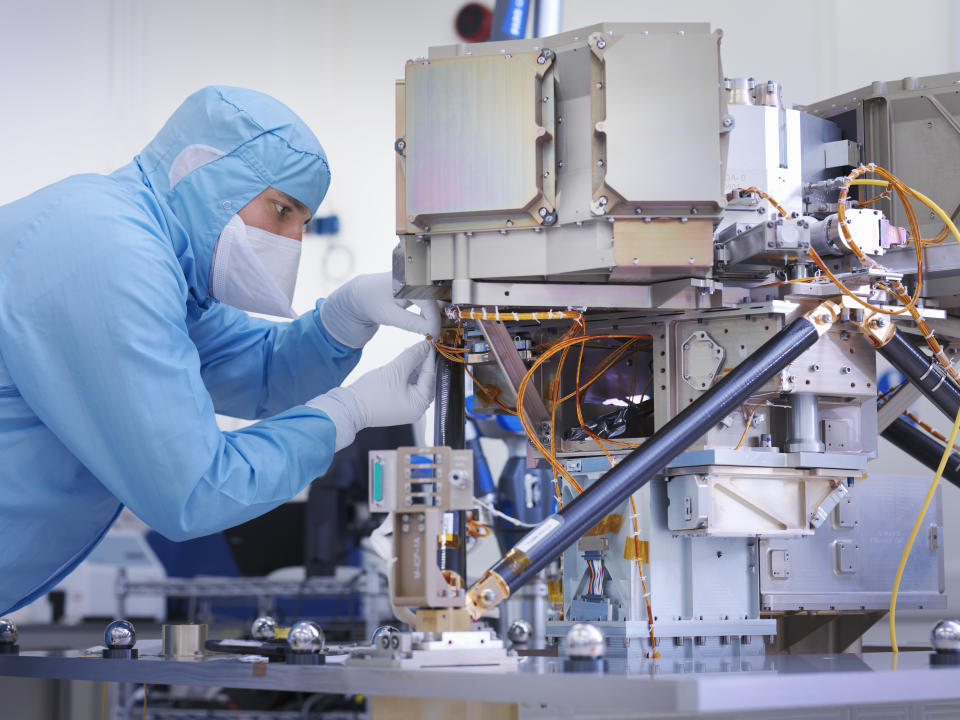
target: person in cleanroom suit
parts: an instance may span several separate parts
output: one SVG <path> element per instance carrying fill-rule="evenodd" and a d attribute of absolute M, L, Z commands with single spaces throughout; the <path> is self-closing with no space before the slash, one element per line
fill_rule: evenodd
<path fill-rule="evenodd" d="M 427 302 L 419 313 L 404 309 L 392 297 L 389 275 L 360 276 L 290 323 L 251 318 L 243 310 L 289 317 L 303 226 L 317 209 L 331 180 L 326 157 L 316 137 L 293 112 L 269 96 L 239 88 L 207 87 L 190 96 L 134 161 L 109 175 L 76 175 L 0 208 L 0 613 L 15 609 L 48 591 L 94 549 L 124 505 L 169 539 L 182 540 L 215 532 L 254 518 L 289 499 L 325 471 L 335 451 L 350 444 L 360 428 L 411 423 L 422 415 L 434 395 L 433 349 L 424 340 L 346 388 L 339 386 L 380 324 L 390 324 L 425 335 L 438 332 L 437 305 Z M 237 432 L 220 432 L 214 412 L 260 421 Z"/>

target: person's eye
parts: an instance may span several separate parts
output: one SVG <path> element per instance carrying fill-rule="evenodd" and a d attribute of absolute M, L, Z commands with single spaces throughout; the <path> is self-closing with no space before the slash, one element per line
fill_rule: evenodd
<path fill-rule="evenodd" d="M 282 219 L 289 210 L 289 208 L 282 204 L 277 202 L 272 203 L 276 209 L 278 214 Z"/>

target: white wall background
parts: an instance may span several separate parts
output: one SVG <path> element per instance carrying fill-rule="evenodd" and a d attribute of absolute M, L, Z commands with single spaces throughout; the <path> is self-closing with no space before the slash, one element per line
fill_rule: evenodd
<path fill-rule="evenodd" d="M 394 80 L 402 75 L 405 60 L 425 54 L 429 45 L 454 43 L 453 16 L 463 0 L 349 1 L 319 0 L 37 0 L 26 4 L 5 0 L 0 9 L 0 205 L 66 176 L 82 172 L 108 172 L 130 161 L 189 92 L 207 84 L 236 84 L 262 90 L 284 101 L 304 118 L 326 146 L 334 179 L 321 213 L 341 216 L 341 242 L 354 253 L 356 273 L 388 270 L 393 245 L 394 165 Z M 780 4 L 755 0 L 692 0 L 670 3 L 629 0 L 564 0 L 564 29 L 605 21 L 706 21 L 725 30 L 722 51 L 725 74 L 781 81 L 788 103 L 807 104 L 871 82 L 960 70 L 960 4 L 946 0 L 876 0 L 868 5 L 827 0 Z M 302 311 L 332 288 L 321 269 L 327 238 L 307 240 L 295 307 Z M 383 363 L 416 338 L 395 331 L 381 332 L 365 353 L 360 370 Z M 952 540 L 949 524 L 946 532 L 958 570 L 950 572 L 952 595 L 960 608 L 960 543 Z M 884 445 L 885 467 L 921 473 L 916 465 Z M 944 490 L 950 508 L 960 507 L 960 494 L 950 486 Z M 947 424 L 928 412 L 942 430 Z"/>

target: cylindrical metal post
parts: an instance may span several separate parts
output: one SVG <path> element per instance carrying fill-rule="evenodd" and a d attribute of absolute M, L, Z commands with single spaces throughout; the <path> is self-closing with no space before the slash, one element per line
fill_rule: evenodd
<path fill-rule="evenodd" d="M 796 393 L 791 398 L 791 406 L 790 419 L 791 433 L 787 443 L 787 452 L 824 452 L 825 446 L 821 440 L 819 407 L 816 394 L 811 393 Z"/>
<path fill-rule="evenodd" d="M 901 415 L 882 432 L 882 436 L 903 451 L 930 469 L 935 471 L 939 466 L 944 450 L 944 445 L 923 431 L 905 417 Z M 960 456 L 956 452 L 952 452 L 946 466 L 942 478 L 960 488 Z"/>
<path fill-rule="evenodd" d="M 885 344 L 878 348 L 878 352 L 885 358 L 913 384 L 952 421 L 960 408 L 960 391 L 951 379 L 947 377 L 935 359 L 928 357 L 922 353 L 898 331 Z"/>
<path fill-rule="evenodd" d="M 561 32 L 562 18 L 562 0 L 535 0 L 534 9 L 534 37 L 541 38 L 559 34 Z"/>
<path fill-rule="evenodd" d="M 436 359 L 437 365 L 437 384 L 434 411 L 434 444 L 438 446 L 447 446 L 453 449 L 463 449 L 465 444 L 465 396 L 464 373 L 458 365 L 439 355 Z M 443 539 L 438 555 L 438 564 L 441 570 L 456 572 L 466 583 L 466 511 L 453 511 L 446 514 L 444 518 Z"/>
<path fill-rule="evenodd" d="M 683 452 L 709 429 L 764 386 L 767 382 L 817 341 L 821 331 L 810 319 L 803 317 L 795 320 L 775 335 L 725 377 L 680 413 L 558 513 L 549 517 L 528 533 L 471 588 L 469 596 L 479 610 L 494 606 L 529 579 L 592 526 L 647 483 L 673 459 Z"/>
<path fill-rule="evenodd" d="M 463 233 L 456 233 L 453 237 L 453 277 L 451 285 L 451 299 L 454 304 L 471 302 L 471 281 L 469 275 L 469 241 L 467 235 Z"/>

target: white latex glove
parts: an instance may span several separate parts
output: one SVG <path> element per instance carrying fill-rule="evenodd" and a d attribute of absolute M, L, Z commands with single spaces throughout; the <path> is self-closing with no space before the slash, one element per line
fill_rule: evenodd
<path fill-rule="evenodd" d="M 423 341 L 408 348 L 390 363 L 365 374 L 349 386 L 336 388 L 306 404 L 324 412 L 333 420 L 336 430 L 336 451 L 351 445 L 358 431 L 367 427 L 381 427 L 413 423 L 422 416 L 433 399 L 435 392 L 435 362 L 433 346 L 428 342 Z"/>
<path fill-rule="evenodd" d="M 439 307 L 434 300 L 419 300 L 415 303 L 421 310 L 420 315 L 405 310 L 412 302 L 394 297 L 391 272 L 357 276 L 333 292 L 321 305 L 321 321 L 329 333 L 342 344 L 355 348 L 361 348 L 373 337 L 380 325 L 394 326 L 422 335 L 430 335 L 434 338 L 438 338 L 440 327 Z"/>

